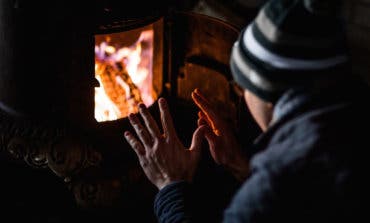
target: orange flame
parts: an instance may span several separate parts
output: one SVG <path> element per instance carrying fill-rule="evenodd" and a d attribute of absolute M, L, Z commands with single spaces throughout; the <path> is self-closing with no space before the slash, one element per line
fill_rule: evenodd
<path fill-rule="evenodd" d="M 152 80 L 153 37 L 154 33 L 153 30 L 142 31 L 138 39 L 133 45 L 117 48 L 108 40 L 101 43 L 95 46 L 95 76 L 101 86 L 95 89 L 95 119 L 100 122 L 105 121 L 114 120 L 128 116 L 130 113 L 134 113 L 138 111 L 138 104 L 143 103 L 147 106 L 153 105 L 156 95 L 153 89 Z"/>

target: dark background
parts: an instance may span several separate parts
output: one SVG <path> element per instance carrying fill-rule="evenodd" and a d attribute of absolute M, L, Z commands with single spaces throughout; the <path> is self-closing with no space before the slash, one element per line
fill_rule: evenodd
<path fill-rule="evenodd" d="M 152 200 L 157 190 L 153 187 L 149 187 L 145 193 L 153 195 L 145 201 L 139 195 L 135 201 L 136 194 L 132 194 L 133 206 L 124 208 L 119 207 L 103 209 L 82 209 L 76 204 L 74 196 L 69 190 L 62 178 L 58 177 L 48 169 L 38 169 L 30 167 L 21 160 L 16 160 L 0 148 L 0 214 L 2 222 L 46 222 L 50 223 L 73 222 L 154 222 Z M 194 181 L 195 187 L 194 194 L 198 201 L 195 205 L 198 210 L 204 212 L 207 217 L 206 222 L 215 222 L 222 218 L 222 211 L 227 205 L 233 194 L 239 185 L 224 169 L 214 163 L 208 152 L 204 152 L 201 164 Z M 265 1 L 261 0 L 183 0 L 179 1 L 167 0 L 168 7 L 179 11 L 191 11 L 219 18 L 232 24 L 240 29 L 246 25 L 255 15 L 259 6 Z M 369 65 L 370 45 L 369 41 L 370 31 L 368 17 L 369 1 L 357 0 L 347 4 L 345 16 L 348 22 L 349 37 L 356 61 L 355 71 L 364 73 L 364 77 L 369 77 L 370 70 Z M 189 110 L 195 109 L 187 107 L 183 109 L 174 105 L 171 109 L 175 117 L 185 117 L 175 122 L 179 131 L 186 131 L 182 139 L 187 146 L 190 140 L 188 136 L 195 127 L 187 123 L 195 123 L 196 117 L 188 115 Z M 246 122 L 241 124 L 243 128 L 240 132 L 249 136 L 243 138 L 242 144 L 248 145 L 258 133 L 255 123 Z M 240 108 L 246 112 L 243 120 L 251 120 L 245 106 Z M 177 126 L 186 125 L 185 130 Z"/>

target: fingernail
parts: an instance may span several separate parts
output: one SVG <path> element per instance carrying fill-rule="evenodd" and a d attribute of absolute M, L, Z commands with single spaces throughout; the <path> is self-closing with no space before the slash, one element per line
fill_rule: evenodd
<path fill-rule="evenodd" d="M 145 109 L 146 108 L 145 104 L 141 103 L 139 105 L 140 110 L 141 109 Z"/>
<path fill-rule="evenodd" d="M 123 134 L 127 137 L 130 135 L 130 132 L 127 131 Z"/>
<path fill-rule="evenodd" d="M 135 115 L 132 113 L 130 113 L 128 117 L 130 121 L 133 121 L 135 119 Z"/>
<path fill-rule="evenodd" d="M 166 106 L 166 100 L 164 98 L 160 98 L 159 101 L 159 102 L 161 105 L 162 106 Z"/>
<path fill-rule="evenodd" d="M 194 92 L 192 92 L 191 95 L 192 99 L 195 100 L 197 100 L 195 99 L 199 96 Z"/>

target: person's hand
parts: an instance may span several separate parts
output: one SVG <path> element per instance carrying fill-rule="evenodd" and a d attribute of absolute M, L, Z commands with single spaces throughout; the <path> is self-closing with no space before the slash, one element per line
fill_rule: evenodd
<path fill-rule="evenodd" d="M 198 126 L 203 126 L 206 124 L 207 128 L 203 131 L 206 138 L 208 142 L 211 154 L 216 163 L 223 165 L 230 170 L 233 175 L 239 180 L 244 180 L 248 176 L 249 172 L 249 162 L 242 152 L 233 130 L 229 122 L 223 119 L 211 105 L 207 99 L 203 96 L 199 89 L 195 89 L 192 93 L 192 98 L 195 103 L 201 110 L 198 114 Z"/>
<path fill-rule="evenodd" d="M 158 100 L 163 130 L 163 134 L 161 133 L 157 124 L 143 103 L 139 107 L 139 112 L 145 124 L 141 123 L 136 115 L 133 114 L 129 115 L 129 119 L 138 137 L 137 138 L 127 130 L 125 133 L 125 138 L 137 154 L 140 164 L 149 180 L 159 189 L 161 189 L 172 182 L 182 180 L 191 181 L 200 158 L 200 149 L 204 130 L 207 126 L 200 126 L 195 130 L 190 148 L 189 149 L 185 148 L 178 138 L 173 123 L 168 106 L 164 98 Z"/>

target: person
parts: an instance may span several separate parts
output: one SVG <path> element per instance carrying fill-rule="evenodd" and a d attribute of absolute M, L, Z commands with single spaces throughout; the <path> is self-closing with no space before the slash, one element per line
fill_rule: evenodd
<path fill-rule="evenodd" d="M 207 222 L 205 218 L 201 220 L 195 217 L 192 210 L 190 186 L 199 160 L 203 139 L 207 140 L 210 153 L 215 162 L 225 167 L 238 179 L 243 182 L 223 214 L 223 222 L 352 222 L 366 216 L 366 200 L 368 187 L 364 185 L 367 174 L 365 152 L 369 147 L 369 132 L 360 127 L 367 128 L 370 122 L 368 85 L 351 72 L 351 62 L 346 45 L 345 30 L 343 24 L 330 7 L 322 7 L 330 1 L 298 0 L 269 0 L 260 10 L 256 18 L 242 31 L 231 52 L 230 66 L 235 82 L 243 88 L 245 101 L 253 117 L 263 132 L 253 143 L 253 150 L 257 151 L 251 158 L 245 157 L 242 149 L 235 137 L 229 123 L 222 119 L 198 88 L 192 94 L 192 98 L 200 110 L 197 129 L 195 130 L 190 148 L 186 148 L 179 140 L 165 98 L 159 98 L 159 105 L 163 133 L 145 106 L 141 104 L 139 113 L 143 119 L 143 124 L 135 114 L 128 116 L 137 136 L 127 130 L 124 135 L 128 142 L 134 150 L 147 177 L 159 190 L 154 202 L 154 210 L 159 222 Z"/>

